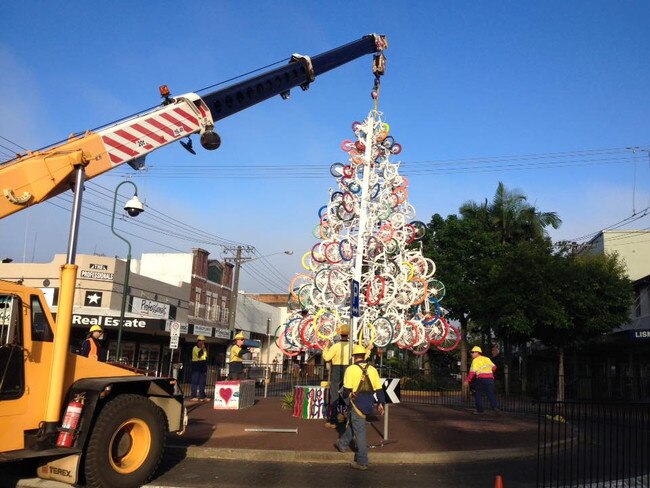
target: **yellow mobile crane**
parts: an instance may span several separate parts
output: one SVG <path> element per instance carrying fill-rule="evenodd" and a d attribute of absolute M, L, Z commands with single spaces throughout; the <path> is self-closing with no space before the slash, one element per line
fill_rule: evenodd
<path fill-rule="evenodd" d="M 75 263 L 77 239 L 84 181 L 127 163 L 137 169 L 143 165 L 147 154 L 178 140 L 193 154 L 191 143 L 180 140 L 199 133 L 201 144 L 207 150 L 218 149 L 221 140 L 214 129 L 216 122 L 276 95 L 288 98 L 290 89 L 299 86 L 305 91 L 317 76 L 367 54 L 372 54 L 376 89 L 385 66 L 383 51 L 387 46 L 386 37 L 373 34 L 314 57 L 293 55 L 289 64 L 203 96 L 193 93 L 173 97 L 165 86 L 161 87 L 162 103 L 159 107 L 99 129 L 72 136 L 65 142 L 22 155 L 0 166 L 0 219 L 73 188 L 74 196 L 66 264 L 62 265 L 58 309 L 55 322 L 40 290 L 0 280 L 0 462 L 36 457 L 41 458 L 38 476 L 74 484 L 80 481 L 95 487 L 126 488 L 140 486 L 150 478 L 161 460 L 167 432 L 183 433 L 187 420 L 182 395 L 175 393 L 175 379 L 143 376 L 115 365 L 100 362 L 70 353 L 69 344 L 77 267 Z"/>

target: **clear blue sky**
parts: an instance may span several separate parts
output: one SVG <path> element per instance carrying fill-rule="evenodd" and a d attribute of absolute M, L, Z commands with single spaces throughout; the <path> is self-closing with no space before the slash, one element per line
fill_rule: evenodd
<path fill-rule="evenodd" d="M 2 1 L 0 11 L 0 87 L 3 98 L 0 136 L 28 148 L 40 148 L 75 132 L 96 127 L 158 104 L 158 86 L 166 82 L 176 94 L 194 91 L 297 53 L 315 55 L 375 31 L 389 36 L 388 66 L 379 106 L 395 137 L 405 148 L 399 157 L 410 180 L 410 200 L 425 223 L 434 213 L 453 214 L 464 201 L 491 198 L 499 181 L 523 191 L 541 211 L 556 211 L 565 223 L 550 235 L 557 240 L 593 233 L 650 205 L 650 165 L 647 152 L 637 153 L 636 175 L 633 154 L 620 149 L 633 146 L 649 148 L 650 68 L 650 2 L 577 2 L 342 2 L 159 1 L 155 2 L 12 2 Z M 328 177 L 329 165 L 345 156 L 338 144 L 351 136 L 350 122 L 363 119 L 371 108 L 371 58 L 367 56 L 320 77 L 306 93 L 294 91 L 290 101 L 270 100 L 221 122 L 217 129 L 223 140 L 221 149 L 192 156 L 177 145 L 159 150 L 148 157 L 149 172 L 133 179 L 150 209 L 134 224 L 120 223 L 120 228 L 149 240 L 132 237 L 135 258 L 141 253 L 206 248 L 217 258 L 223 253 L 219 245 L 177 238 L 144 228 L 145 223 L 174 230 L 170 217 L 229 240 L 254 245 L 265 255 L 290 248 L 295 255 L 268 258 L 287 277 L 300 270 L 299 256 L 315 243 L 310 231 L 334 181 Z M 0 221 L 0 254 L 19 260 L 49 261 L 55 253 L 66 253 L 69 212 L 51 204 L 44 204 Z M 109 232 L 112 190 L 131 169 L 127 167 L 98 178 L 88 185 L 84 215 L 105 225 L 84 218 L 78 252 L 125 256 L 125 245 Z M 243 290 L 281 289 L 281 277 L 268 274 L 261 262 L 251 262 L 242 277 Z M 291 169 L 291 177 L 260 178 L 256 165 Z M 648 229 L 650 216 L 631 223 L 630 228 Z M 9 143 L 0 138 L 0 159 L 7 159 Z M 314 165 L 315 177 L 306 178 L 304 164 Z M 108 215 L 91 211 L 92 206 L 108 207 Z M 439 161 L 459 160 L 442 171 Z M 600 151 L 576 158 L 575 151 Z M 535 155 L 535 159 L 512 159 L 517 155 Z M 481 158 L 479 171 L 469 158 Z M 53 202 L 66 207 L 69 197 Z M 548 153 L 571 153 L 552 159 Z"/>

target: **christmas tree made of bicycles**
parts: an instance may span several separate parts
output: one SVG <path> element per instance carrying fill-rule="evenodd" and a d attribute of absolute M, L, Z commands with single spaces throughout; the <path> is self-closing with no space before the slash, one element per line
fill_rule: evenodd
<path fill-rule="evenodd" d="M 365 121 L 352 123 L 355 140 L 344 140 L 340 147 L 348 154 L 348 164 L 338 162 L 331 165 L 330 172 L 338 188 L 330 191 L 329 201 L 318 210 L 319 224 L 312 230 L 317 241 L 301 260 L 306 272 L 295 275 L 290 284 L 290 319 L 276 331 L 276 343 L 284 354 L 291 357 L 305 350 L 321 349 L 331 341 L 341 323 L 350 323 L 353 340 L 367 347 L 386 348 L 391 344 L 419 355 L 425 354 L 432 346 L 443 351 L 452 351 L 460 342 L 460 333 L 444 318 L 445 310 L 440 305 L 445 293 L 445 286 L 434 277 L 436 269 L 435 263 L 422 255 L 420 242 L 426 231 L 425 224 L 415 220 L 415 210 L 408 200 L 408 179 L 399 174 L 399 163 L 390 162 L 390 158 L 400 153 L 403 148 L 389 134 L 390 126 L 381 120 L 381 114 L 373 109 Z M 353 281 L 359 285 L 358 304 L 352 314 L 352 295 Z"/>

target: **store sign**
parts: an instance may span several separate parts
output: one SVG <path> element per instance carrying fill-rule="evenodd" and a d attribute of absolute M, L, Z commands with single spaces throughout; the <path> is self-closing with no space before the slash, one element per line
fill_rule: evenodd
<path fill-rule="evenodd" d="M 152 317 L 164 318 L 165 319 L 169 317 L 170 306 L 156 301 L 136 297 L 132 297 L 132 311 L 139 314 Z"/>
<path fill-rule="evenodd" d="M 165 324 L 165 328 L 164 330 L 171 333 L 172 332 L 171 328 L 171 324 L 175 322 L 179 324 L 180 326 L 180 333 L 183 334 L 188 334 L 189 332 L 189 327 L 187 323 L 174 321 L 172 320 L 167 320 Z"/>
<path fill-rule="evenodd" d="M 102 302 L 103 292 L 93 291 L 89 290 L 85 292 L 84 306 L 89 307 L 101 307 Z"/>
<path fill-rule="evenodd" d="M 230 331 L 229 329 L 221 328 L 214 328 L 214 337 L 222 339 L 230 339 Z"/>
<path fill-rule="evenodd" d="M 107 329 L 119 327 L 119 316 L 86 315 L 78 314 L 72 314 L 72 326 L 89 327 L 93 325 L 98 325 Z M 123 326 L 125 329 L 145 331 L 146 330 L 162 330 L 164 322 L 158 319 L 125 317 Z"/>
<path fill-rule="evenodd" d="M 636 330 L 631 330 L 629 331 L 631 340 L 650 340 L 650 329 L 634 329 Z"/>
<path fill-rule="evenodd" d="M 113 281 L 114 274 L 110 272 L 90 269 L 91 270 L 80 270 L 80 278 L 95 280 L 108 281 Z"/>
<path fill-rule="evenodd" d="M 199 335 L 203 335 L 208 337 L 212 337 L 212 333 L 213 329 L 212 327 L 204 326 L 195 324 L 193 327 L 193 334 L 198 336 Z"/>

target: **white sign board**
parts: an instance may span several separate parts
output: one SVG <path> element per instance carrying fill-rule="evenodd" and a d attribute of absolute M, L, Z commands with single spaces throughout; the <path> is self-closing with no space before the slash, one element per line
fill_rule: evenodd
<path fill-rule="evenodd" d="M 137 297 L 133 297 L 132 302 L 132 312 L 145 316 L 161 318 L 169 318 L 170 305 L 151 300 L 145 299 Z"/>
<path fill-rule="evenodd" d="M 170 332 L 171 335 L 171 324 L 174 322 L 178 323 L 180 326 L 180 333 L 183 334 L 188 334 L 189 332 L 189 327 L 187 323 L 174 321 L 174 320 L 167 320 L 165 326 L 165 331 Z"/>
<path fill-rule="evenodd" d="M 230 331 L 231 330 L 217 327 L 213 329 L 214 331 L 214 335 L 216 338 L 225 339 L 230 339 Z"/>
<path fill-rule="evenodd" d="M 173 320 L 170 324 L 170 346 L 169 344 L 170 349 L 178 349 L 180 333 L 181 331 L 181 324 Z"/>
<path fill-rule="evenodd" d="M 203 335 L 207 337 L 212 337 L 212 333 L 213 329 L 212 327 L 195 324 L 193 327 L 193 334 L 196 335 Z"/>
<path fill-rule="evenodd" d="M 181 325 L 179 322 L 173 321 L 170 324 L 170 336 L 172 337 L 176 337 L 176 338 L 180 337 L 181 329 Z"/>

